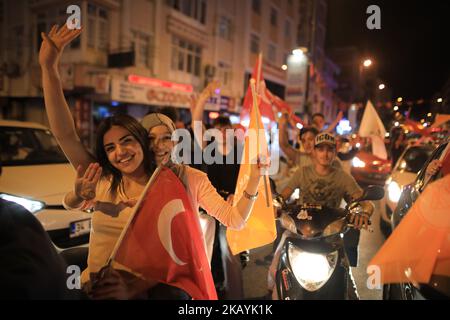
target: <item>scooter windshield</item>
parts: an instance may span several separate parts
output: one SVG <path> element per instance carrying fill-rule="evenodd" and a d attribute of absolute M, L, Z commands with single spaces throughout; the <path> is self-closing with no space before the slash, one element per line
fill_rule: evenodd
<path fill-rule="evenodd" d="M 345 213 L 342 209 L 322 208 L 318 209 L 315 208 L 311 209 L 301 209 L 299 213 L 294 218 L 296 225 L 297 231 L 302 237 L 307 239 L 329 237 L 337 235 L 345 231 L 346 227 Z"/>

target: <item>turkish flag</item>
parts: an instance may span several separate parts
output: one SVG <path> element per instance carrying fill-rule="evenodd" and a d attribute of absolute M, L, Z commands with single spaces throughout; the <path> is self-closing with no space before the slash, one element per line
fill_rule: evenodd
<path fill-rule="evenodd" d="M 262 55 L 260 54 L 255 64 L 254 69 L 252 74 L 252 78 L 256 80 L 256 90 L 260 95 L 263 99 L 258 99 L 259 106 L 259 110 L 262 116 L 269 118 L 271 121 L 275 121 L 271 103 L 265 96 L 265 86 L 264 79 L 262 71 Z M 244 100 L 240 116 L 241 120 L 248 118 L 250 116 L 250 112 L 252 108 L 253 102 L 253 97 L 251 89 L 249 84 Z"/>
<path fill-rule="evenodd" d="M 136 210 L 119 246 L 114 260 L 145 278 L 159 281 L 179 288 L 187 292 L 193 299 L 206 300 L 217 300 L 217 295 L 206 253 L 198 216 L 192 208 L 185 189 L 178 177 L 169 169 L 164 166 L 151 183 Z"/>
<path fill-rule="evenodd" d="M 279 97 L 270 92 L 267 88 L 266 90 L 266 95 L 272 104 L 276 107 L 277 111 L 282 112 L 286 112 L 290 115 L 292 122 L 293 120 L 296 125 L 296 123 L 300 123 L 301 125 L 305 126 L 305 123 L 297 116 L 294 113 L 291 106 L 285 101 Z"/>

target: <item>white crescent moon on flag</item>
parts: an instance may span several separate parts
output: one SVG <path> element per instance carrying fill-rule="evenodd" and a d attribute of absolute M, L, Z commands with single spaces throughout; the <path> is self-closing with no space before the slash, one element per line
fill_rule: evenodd
<path fill-rule="evenodd" d="M 175 199 L 166 204 L 161 211 L 158 220 L 158 234 L 162 244 L 174 262 L 180 265 L 185 265 L 186 263 L 180 260 L 176 255 L 174 251 L 173 246 L 171 235 L 171 230 L 172 220 L 176 215 L 185 211 L 182 201 L 179 199 Z"/>

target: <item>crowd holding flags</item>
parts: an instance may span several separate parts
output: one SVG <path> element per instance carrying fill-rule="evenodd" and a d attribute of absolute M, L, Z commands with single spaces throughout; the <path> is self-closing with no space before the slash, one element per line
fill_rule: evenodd
<path fill-rule="evenodd" d="M 156 281 L 177 287 L 185 291 L 194 299 L 217 299 L 217 297 L 198 218 L 192 208 L 184 186 L 175 174 L 167 167 L 160 167 L 155 172 L 148 184 L 127 226 L 124 230 L 111 256 L 110 263 L 116 263 L 145 279 Z M 243 155 L 234 200 L 236 204 L 242 196 L 250 174 L 251 162 L 257 159 L 269 159 L 268 148 L 262 120 L 262 115 L 273 119 L 272 104 L 267 97 L 260 94 L 266 92 L 261 69 L 262 56 L 260 55 L 254 69 L 253 87 L 249 86 L 242 113 L 247 111 L 250 115 L 249 133 L 246 137 Z M 245 227 L 241 231 L 227 230 L 227 239 L 233 254 L 265 245 L 275 241 L 276 231 L 270 186 L 265 175 L 258 188 L 258 197 Z M 256 133 L 257 141 L 256 146 L 251 144 L 251 132 Z M 272 100 L 280 105 L 282 101 L 268 92 Z"/>
<path fill-rule="evenodd" d="M 185 291 L 194 299 L 218 299 L 212 276 L 198 217 L 192 207 L 184 186 L 178 178 L 169 168 L 162 166 L 157 169 L 150 180 L 111 257 L 110 262 L 116 263 L 145 279 L 156 281 L 180 288 Z M 382 270 L 382 283 L 414 281 L 427 283 L 432 274 L 448 275 L 450 254 L 448 227 L 449 221 L 445 214 L 446 208 L 440 200 L 449 196 L 442 197 L 439 193 L 448 192 L 449 176 L 429 186 L 402 223 L 394 232 L 371 262 Z M 262 54 L 256 63 L 244 103 L 241 118 L 249 117 L 250 121 L 245 138 L 244 149 L 234 196 L 234 205 L 242 198 L 249 178 L 252 164 L 257 159 L 269 159 L 268 146 L 262 120 L 263 115 L 274 121 L 274 110 L 286 112 L 294 117 L 291 107 L 280 98 L 271 93 L 265 86 L 261 68 Z M 274 241 L 277 235 L 270 186 L 267 182 L 267 175 L 263 175 L 258 188 L 258 194 L 245 227 L 241 230 L 227 230 L 227 241 L 233 254 L 267 245 Z M 374 155 L 384 159 L 388 157 L 383 140 L 386 133 L 384 126 L 371 102 L 368 100 L 359 130 L 359 136 L 371 138 Z M 421 239 L 411 250 L 409 233 L 421 230 L 415 239 Z M 432 232 L 434 244 L 421 245 Z M 303 123 L 295 117 L 294 122 Z M 439 228 L 444 224 L 447 228 Z M 428 198 L 436 199 L 431 202 Z"/>

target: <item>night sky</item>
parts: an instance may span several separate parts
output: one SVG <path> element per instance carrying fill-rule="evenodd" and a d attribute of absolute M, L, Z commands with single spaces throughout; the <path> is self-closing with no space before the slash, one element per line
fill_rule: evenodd
<path fill-rule="evenodd" d="M 450 75 L 450 1 L 444 0 L 433 0 L 421 1 L 399 0 L 370 1 L 362 0 L 329 0 L 327 35 L 326 43 L 327 49 L 335 47 L 353 45 L 359 48 L 364 54 L 373 58 L 379 71 L 379 77 L 391 88 L 393 97 L 401 96 L 409 100 L 422 98 L 427 99 L 440 90 Z M 366 26 L 366 21 L 369 16 L 366 12 L 367 7 L 372 4 L 377 4 L 381 10 L 381 30 L 369 30 Z"/>

